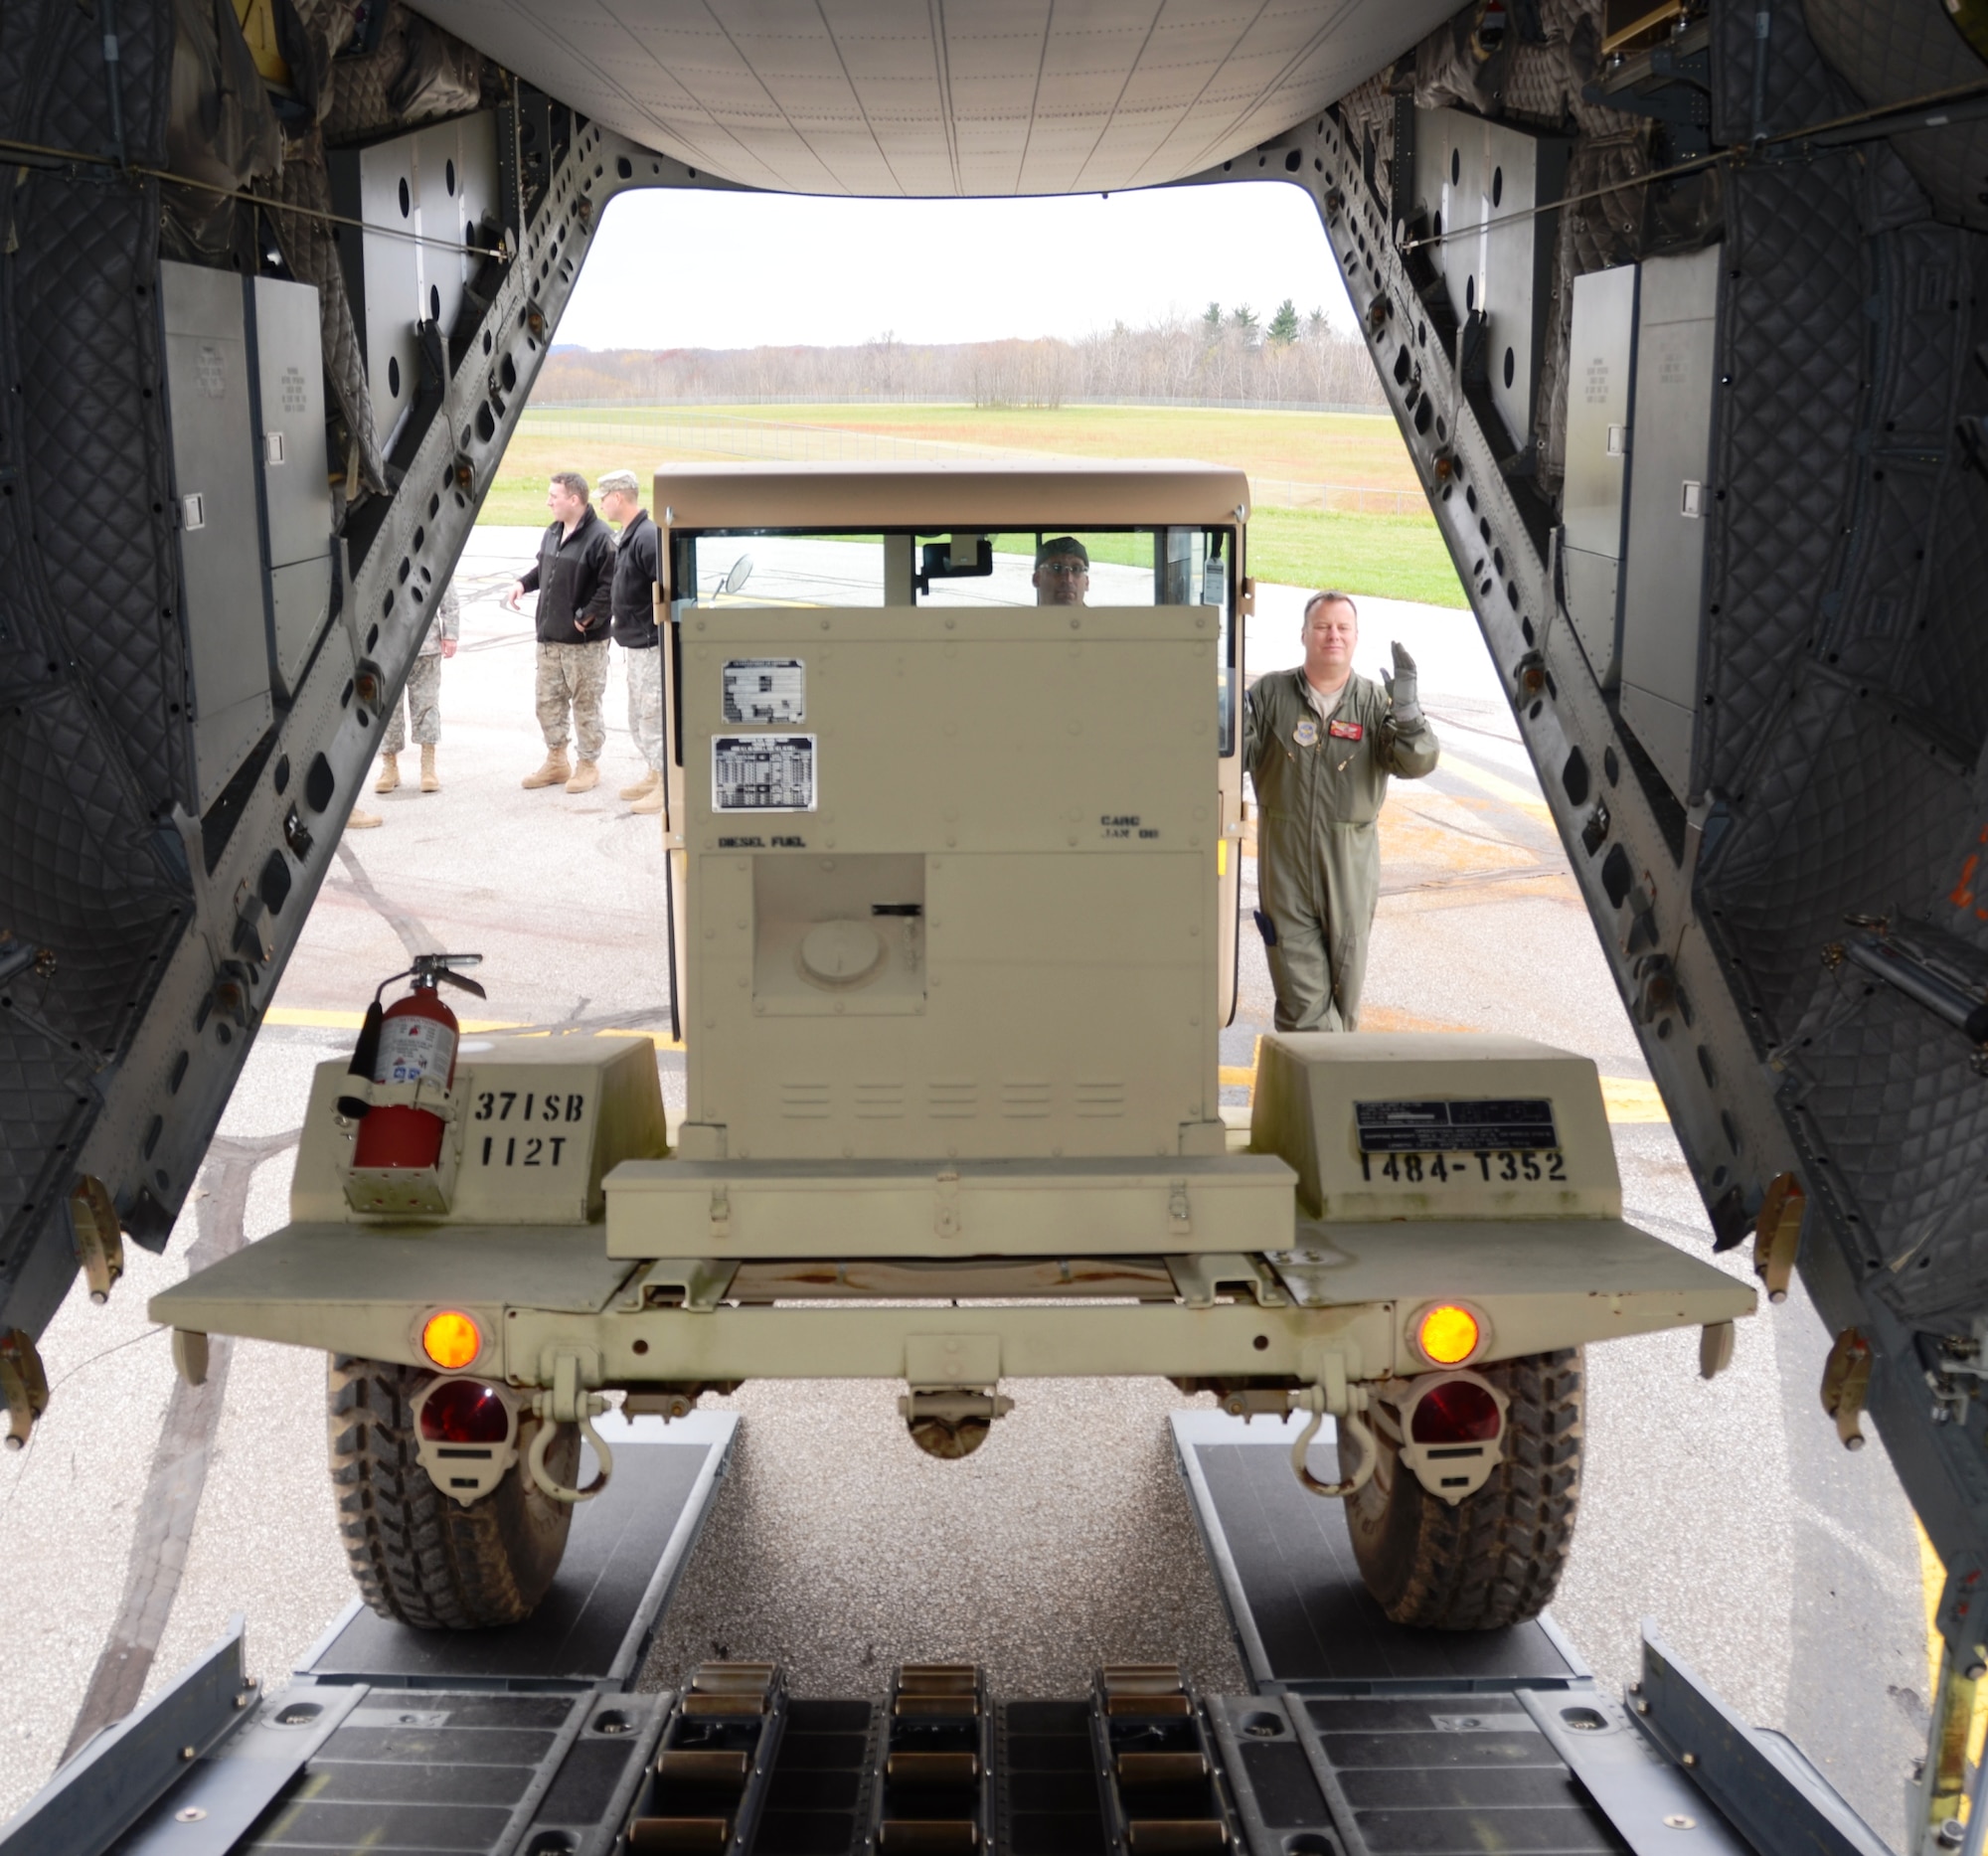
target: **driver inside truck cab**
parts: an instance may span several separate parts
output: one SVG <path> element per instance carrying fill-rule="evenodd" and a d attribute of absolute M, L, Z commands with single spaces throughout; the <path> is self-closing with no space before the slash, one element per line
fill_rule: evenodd
<path fill-rule="evenodd" d="M 1087 552 L 1083 544 L 1072 535 L 1045 539 L 1039 546 L 1033 578 L 1039 605 L 1080 605 L 1084 603 L 1089 582 L 1089 566 Z"/>

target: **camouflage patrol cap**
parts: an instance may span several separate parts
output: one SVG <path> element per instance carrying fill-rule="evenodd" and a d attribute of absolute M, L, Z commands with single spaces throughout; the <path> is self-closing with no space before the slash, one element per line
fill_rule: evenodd
<path fill-rule="evenodd" d="M 621 469 L 604 472 L 597 482 L 597 490 L 601 494 L 617 491 L 640 498 L 640 484 L 632 471 Z"/>
<path fill-rule="evenodd" d="M 1087 569 L 1089 564 L 1087 551 L 1082 543 L 1072 535 L 1045 539 L 1037 550 L 1036 563 L 1039 567 L 1053 558 L 1073 556 L 1082 562 Z"/>

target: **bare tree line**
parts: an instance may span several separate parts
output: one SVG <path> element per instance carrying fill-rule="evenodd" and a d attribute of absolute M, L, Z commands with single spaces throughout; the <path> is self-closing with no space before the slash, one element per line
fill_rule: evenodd
<path fill-rule="evenodd" d="M 536 405 L 617 402 L 648 405 L 719 404 L 771 400 L 836 404 L 873 399 L 1050 409 L 1075 401 L 1380 407 L 1384 402 L 1363 343 L 1334 329 L 1320 310 L 1302 317 L 1288 298 L 1265 324 L 1246 306 L 1210 305 L 1200 317 L 1175 316 L 1138 330 L 1121 323 L 1073 341 L 1051 338 L 960 344 L 911 344 L 887 333 L 867 343 L 835 347 L 762 347 L 739 350 L 554 350 L 533 393 Z"/>

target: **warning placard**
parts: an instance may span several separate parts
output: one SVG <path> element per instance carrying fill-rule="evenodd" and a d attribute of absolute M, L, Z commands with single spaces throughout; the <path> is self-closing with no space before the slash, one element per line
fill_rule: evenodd
<path fill-rule="evenodd" d="M 812 811 L 816 804 L 816 737 L 810 734 L 790 735 L 714 736 L 713 741 L 713 809 L 718 812 L 766 811 Z"/>
<path fill-rule="evenodd" d="M 1560 1146 L 1551 1100 L 1535 1098 L 1501 1099 L 1356 1101 L 1357 1148 L 1367 1153 L 1497 1150 L 1538 1151 Z"/>
<path fill-rule="evenodd" d="M 729 723 L 767 726 L 798 724 L 805 719 L 805 672 L 802 660 L 746 659 L 725 661 L 723 668 L 723 715 Z"/>

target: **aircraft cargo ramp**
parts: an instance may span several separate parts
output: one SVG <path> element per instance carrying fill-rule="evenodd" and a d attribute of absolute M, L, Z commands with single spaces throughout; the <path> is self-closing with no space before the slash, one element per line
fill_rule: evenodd
<path fill-rule="evenodd" d="M 1005 1698 L 972 1665 L 912 1664 L 895 1670 L 886 1700 L 797 1696 L 774 1663 L 707 1662 L 681 1691 L 638 1692 L 640 1667 L 725 1467 L 736 1419 L 641 1420 L 610 1490 L 581 1513 L 555 1593 L 527 1624 L 481 1633 L 410 1632 L 351 1605 L 283 1687 L 262 1695 L 244 1675 L 240 1627 L 149 1704 L 86 1747 L 0 1836 L 0 1856 L 245 1856 L 332 1849 L 436 1856 L 606 1856 L 688 1848 L 755 1856 L 862 1856 L 910 1849 L 1008 1852 L 1015 1856 L 1136 1856 L 1141 1850 L 1248 1852 L 1248 1856 L 1477 1856 L 1478 1852 L 1881 1856 L 1884 1846 L 1786 1742 L 1739 1723 L 1646 1626 L 1644 1681 L 1623 1700 L 1604 1694 L 1549 1619 L 1481 1634 L 1411 1631 L 1388 1624 L 1354 1572 L 1340 1509 L 1307 1496 L 1288 1472 L 1291 1427 L 1191 1412 L 1173 1421 L 1180 1463 L 1254 1690 L 1242 1696 L 1198 1696 L 1166 1665 L 1101 1665 L 1088 1696 Z M 1313 1446 L 1314 1467 L 1330 1474 L 1331 1447 Z"/>

